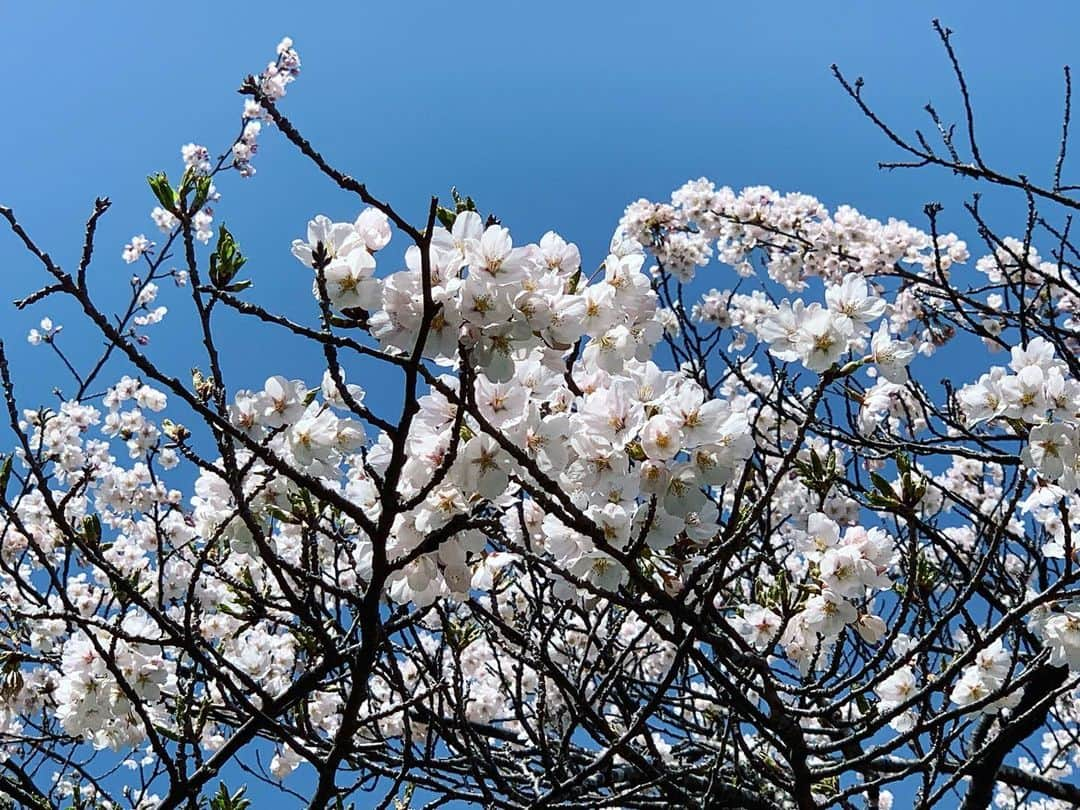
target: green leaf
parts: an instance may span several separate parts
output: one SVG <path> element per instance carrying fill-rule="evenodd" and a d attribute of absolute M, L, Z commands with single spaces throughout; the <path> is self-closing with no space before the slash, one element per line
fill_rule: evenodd
<path fill-rule="evenodd" d="M 864 694 L 858 693 L 855 697 L 856 705 L 860 713 L 864 716 L 869 714 L 871 710 L 871 705 Z"/>
<path fill-rule="evenodd" d="M 871 472 L 870 477 L 878 491 L 883 497 L 893 501 L 896 501 L 896 494 L 888 480 L 878 473 Z"/>
<path fill-rule="evenodd" d="M 153 193 L 159 202 L 164 208 L 172 213 L 176 213 L 178 206 L 178 197 L 176 192 L 169 183 L 167 176 L 163 171 L 159 173 L 147 176 L 147 180 Z"/>
<path fill-rule="evenodd" d="M 455 211 L 439 206 L 436 211 L 436 215 L 440 223 L 448 230 L 452 230 L 457 215 Z"/>
<path fill-rule="evenodd" d="M 895 455 L 895 459 L 897 467 L 902 474 L 910 473 L 912 469 L 910 457 L 905 453 L 899 450 Z"/>
<path fill-rule="evenodd" d="M 158 734 L 172 741 L 180 743 L 184 742 L 184 738 L 175 731 L 172 730 L 161 724 L 155 724 L 154 727 Z"/>
<path fill-rule="evenodd" d="M 83 518 L 83 536 L 88 544 L 95 547 L 100 543 L 102 532 L 101 522 L 97 514 L 93 514 Z"/>
<path fill-rule="evenodd" d="M 829 478 L 835 478 L 837 474 L 837 454 L 834 452 L 829 452 L 827 459 L 827 470 Z"/>
<path fill-rule="evenodd" d="M 567 285 L 567 294 L 575 294 L 582 277 L 581 269 L 579 268 L 570 278 Z"/>
<path fill-rule="evenodd" d="M 452 187 L 451 191 L 451 195 L 455 203 L 456 213 L 460 213 L 466 211 L 478 211 L 475 203 L 471 197 L 462 198 L 456 187 Z"/>
<path fill-rule="evenodd" d="M 3 497 L 10 479 L 12 466 L 13 456 L 7 455 L 0 464 L 0 497 Z"/>
<path fill-rule="evenodd" d="M 8 701 L 14 698 L 22 689 L 24 685 L 24 679 L 21 669 L 21 658 L 13 651 L 0 653 L 0 660 L 2 664 L 0 668 L 0 699 Z"/>
<path fill-rule="evenodd" d="M 219 228 L 219 238 L 215 249 L 210 258 L 210 269 L 209 273 L 211 282 L 215 288 L 233 292 L 243 291 L 251 282 L 233 282 L 236 276 L 247 260 L 239 250 L 234 237 L 222 223 Z"/>
<path fill-rule="evenodd" d="M 891 498 L 886 498 L 875 492 L 870 492 L 867 497 L 867 501 L 870 506 L 885 509 L 894 509 L 898 504 L 898 502 Z"/>
<path fill-rule="evenodd" d="M 251 805 L 251 801 L 245 798 L 246 785 L 231 794 L 224 782 L 220 782 L 217 793 L 210 800 L 210 810 L 247 810 Z"/>
<path fill-rule="evenodd" d="M 212 184 L 212 178 L 207 175 L 200 175 L 194 180 L 195 196 L 192 205 L 192 210 L 197 211 L 201 209 L 208 200 Z"/>

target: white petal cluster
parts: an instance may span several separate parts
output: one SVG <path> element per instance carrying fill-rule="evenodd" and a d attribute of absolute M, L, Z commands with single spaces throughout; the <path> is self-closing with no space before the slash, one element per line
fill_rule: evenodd
<path fill-rule="evenodd" d="M 975 383 L 964 386 L 958 393 L 959 403 L 969 424 L 996 422 L 1023 426 L 1027 434 L 1023 454 L 1024 464 L 1068 492 L 1080 486 L 1080 437 L 1077 426 L 1080 422 L 1080 382 L 1071 375 L 1065 362 L 1057 358 L 1054 345 L 1038 336 L 1025 345 L 1012 347 L 1009 368 L 995 366 Z"/>
<path fill-rule="evenodd" d="M 831 214 L 819 200 L 801 193 L 782 194 L 766 186 L 749 187 L 737 193 L 728 187 L 718 188 L 705 178 L 689 182 L 672 194 L 670 205 L 640 200 L 628 207 L 619 226 L 625 235 L 651 248 L 670 271 L 687 280 L 714 252 L 719 260 L 747 274 L 753 273 L 748 260 L 755 248 L 766 249 L 768 276 L 791 291 L 804 289 L 807 277 L 816 276 L 836 282 L 849 272 L 867 276 L 886 271 L 899 261 L 929 270 L 941 263 L 945 268 L 968 259 L 966 244 L 951 234 L 938 240 L 940 256 L 935 258 L 931 236 L 902 221 L 891 219 L 884 223 L 864 216 L 850 206 L 842 206 Z"/>
<path fill-rule="evenodd" d="M 950 698 L 953 703 L 962 707 L 981 701 L 1000 692 L 1013 674 L 1014 669 L 1012 656 L 1005 648 L 1000 638 L 977 651 L 974 663 L 966 667 L 951 693 Z M 1005 707 L 1015 706 L 1022 694 L 1019 690 L 1013 690 L 999 699 L 984 705 L 983 711 L 990 713 L 996 712 Z"/>

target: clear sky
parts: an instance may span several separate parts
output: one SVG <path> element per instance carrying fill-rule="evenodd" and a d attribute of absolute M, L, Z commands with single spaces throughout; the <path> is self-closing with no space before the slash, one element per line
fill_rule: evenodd
<path fill-rule="evenodd" d="M 944 226 L 977 241 L 960 205 L 971 188 L 938 172 L 883 173 L 875 162 L 897 156 L 844 95 L 829 72 L 830 62 L 867 79 L 866 96 L 903 131 L 928 124 L 920 109 L 931 98 L 947 115 L 956 111 L 957 94 L 929 20 L 939 14 L 952 29 L 976 99 L 986 158 L 1003 168 L 1046 178 L 1054 163 L 1061 105 L 1062 65 L 1079 59 L 1080 6 L 1074 2 L 804 2 L 578 0 L 452 2 L 225 2 L 145 3 L 0 0 L 4 77 L 0 100 L 0 197 L 62 265 L 73 266 L 81 244 L 82 226 L 96 195 L 110 195 L 115 205 L 100 227 L 99 258 L 91 277 L 103 296 L 115 296 L 130 275 L 119 254 L 133 233 L 154 234 L 145 175 L 163 169 L 179 175 L 179 146 L 192 140 L 220 152 L 236 133 L 241 101 L 235 90 L 244 75 L 262 68 L 282 35 L 292 36 L 305 64 L 282 108 L 328 158 L 417 220 L 432 193 L 447 196 L 452 184 L 501 217 L 519 242 L 533 241 L 552 228 L 580 245 L 587 267 L 600 262 L 623 206 L 639 197 L 662 198 L 687 179 L 704 175 L 726 185 L 767 184 L 853 205 L 871 216 L 899 216 L 919 224 L 924 202 L 945 202 Z M 288 252 L 315 212 L 352 220 L 357 202 L 332 188 L 272 130 L 263 134 L 255 178 L 224 177 L 219 211 L 250 258 L 251 297 L 298 314 L 313 313 L 308 275 Z M 65 308 L 46 305 L 26 314 L 0 303 L 0 336 L 9 344 L 25 405 L 48 394 L 60 369 L 54 358 L 25 344 L 25 332 L 47 313 L 66 325 L 65 345 L 77 359 L 95 347 Z M 226 368 L 235 386 L 257 387 L 272 372 L 318 381 L 322 371 L 266 332 L 226 330 Z M 24 296 L 44 281 L 7 232 L 0 232 L 0 302 Z M 176 371 L 203 362 L 181 315 L 153 332 L 156 356 Z M 162 302 L 179 312 L 184 301 L 166 290 Z M 731 283 L 717 271 L 717 287 Z"/>
<path fill-rule="evenodd" d="M 431 194 L 446 195 L 453 184 L 499 215 L 520 242 L 536 240 L 550 227 L 580 244 L 587 266 L 599 263 L 623 206 L 641 196 L 661 198 L 686 179 L 703 175 L 733 187 L 762 183 L 817 195 L 830 204 L 849 202 L 870 215 L 918 220 L 925 201 L 942 199 L 947 228 L 971 232 L 960 206 L 965 187 L 938 172 L 883 173 L 875 161 L 895 155 L 844 95 L 827 69 L 831 62 L 867 79 L 867 95 L 904 130 L 927 124 L 920 108 L 932 97 L 943 111 L 955 110 L 956 94 L 929 20 L 938 13 L 957 31 L 956 45 L 971 77 L 987 154 L 1006 168 L 1044 175 L 1053 163 L 1060 106 L 1061 66 L 1075 56 L 1080 7 L 1068 2 L 835 3 L 619 2 L 394 2 L 132 3 L 0 2 L 6 68 L 0 134 L 0 196 L 60 262 L 75 263 L 84 220 L 96 194 L 115 201 L 100 230 L 99 261 L 91 277 L 101 295 L 116 294 L 129 274 L 119 251 L 134 233 L 154 234 L 145 174 L 164 169 L 178 175 L 180 145 L 194 140 L 219 152 L 235 134 L 241 101 L 235 90 L 243 76 L 264 66 L 281 36 L 292 35 L 305 63 L 283 108 L 326 156 L 417 219 Z M 225 177 L 219 211 L 249 255 L 257 300 L 310 316 L 304 272 L 287 251 L 313 213 L 353 219 L 357 204 L 330 186 L 274 132 L 266 132 L 253 180 Z M 3 305 L 0 334 L 8 342 L 23 393 L 45 395 L 56 380 L 51 359 L 25 345 L 24 334 L 45 313 L 65 322 L 67 350 L 76 355 L 86 348 L 64 308 L 47 305 L 25 314 Z M 270 372 L 313 377 L 304 360 L 266 332 L 235 331 L 225 361 L 237 385 L 258 385 Z M 0 236 L 0 302 L 26 294 L 43 278 L 8 236 Z M 185 338 L 185 319 L 174 316 L 154 333 L 157 356 L 185 371 L 200 358 Z M 181 298 L 165 291 L 162 301 L 179 313 Z"/>

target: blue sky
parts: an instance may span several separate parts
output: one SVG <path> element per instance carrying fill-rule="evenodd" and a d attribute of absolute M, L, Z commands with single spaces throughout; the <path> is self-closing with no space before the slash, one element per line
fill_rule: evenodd
<path fill-rule="evenodd" d="M 396 2 L 231 4 L 185 3 L 182 11 L 161 4 L 17 3 L 0 0 L 8 72 L 3 94 L 6 124 L 0 131 L 0 202 L 13 206 L 26 226 L 59 261 L 73 265 L 94 195 L 110 195 L 115 205 L 100 227 L 99 261 L 91 275 L 105 301 L 123 292 L 128 270 L 118 255 L 131 234 L 154 233 L 145 174 L 162 169 L 178 174 L 180 145 L 193 140 L 220 151 L 235 133 L 241 101 L 234 91 L 245 74 L 262 68 L 282 34 L 292 35 L 305 62 L 283 108 L 328 157 L 406 213 L 419 219 L 429 197 L 455 185 L 509 225 L 518 242 L 533 241 L 551 227 L 579 244 L 588 265 L 598 264 L 623 206 L 641 196 L 660 198 L 687 179 L 703 175 L 735 187 L 758 183 L 815 194 L 830 204 L 849 202 L 870 215 L 918 219 L 925 201 L 946 202 L 945 226 L 971 232 L 959 204 L 967 187 L 938 172 L 884 173 L 875 164 L 894 154 L 843 94 L 827 70 L 831 61 L 868 80 L 867 93 L 903 130 L 926 125 L 920 109 L 931 97 L 947 114 L 957 102 L 944 55 L 930 28 L 931 17 L 943 13 L 971 77 L 987 154 L 1005 168 L 1048 173 L 1056 146 L 1062 65 L 1072 57 L 1080 11 L 1070 2 L 1042 3 L 1036 15 L 1024 3 L 838 3 L 591 2 Z M 263 138 L 254 180 L 226 177 L 219 211 L 248 255 L 258 301 L 311 315 L 303 272 L 287 251 L 314 213 L 352 219 L 355 201 L 331 187 L 272 131 Z M 0 335 L 8 342 L 23 393 L 41 397 L 55 384 L 57 366 L 25 345 L 24 334 L 45 313 L 67 324 L 66 347 L 77 357 L 86 347 L 64 307 L 45 305 L 27 314 L 5 308 Z M 225 363 L 237 386 L 258 385 L 270 372 L 312 377 L 306 358 L 264 331 L 232 329 Z M 0 302 L 25 295 L 42 277 L 8 235 L 0 238 Z M 156 330 L 153 349 L 162 361 L 184 371 L 200 359 L 179 315 Z M 162 301 L 179 313 L 182 300 L 166 291 Z"/>
<path fill-rule="evenodd" d="M 919 224 L 923 204 L 934 199 L 947 204 L 942 225 L 975 240 L 960 203 L 973 188 L 938 172 L 881 173 L 875 163 L 896 155 L 845 96 L 828 71 L 830 62 L 867 79 L 866 96 L 903 131 L 928 124 L 920 108 L 931 99 L 951 118 L 958 102 L 944 54 L 929 25 L 936 14 L 957 31 L 955 43 L 973 86 L 986 159 L 1006 170 L 1048 176 L 1057 150 L 1063 64 L 1076 58 L 1080 7 L 1070 2 L 769 2 L 464 2 L 184 3 L 0 2 L 6 64 L 0 136 L 0 198 L 59 262 L 73 267 L 94 196 L 109 195 L 115 203 L 99 230 L 99 258 L 90 276 L 103 300 L 117 300 L 130 274 L 119 253 L 133 233 L 154 234 L 145 175 L 161 169 L 179 175 L 179 146 L 193 140 L 219 152 L 236 132 L 241 101 L 235 90 L 246 73 L 260 70 L 283 34 L 293 36 L 305 66 L 282 108 L 329 159 L 416 220 L 432 193 L 447 197 L 452 184 L 501 217 L 521 243 L 554 229 L 580 245 L 587 267 L 600 262 L 623 206 L 639 197 L 662 198 L 687 179 L 702 176 L 736 187 L 758 183 L 815 194 L 831 205 L 848 202 L 871 216 L 898 216 Z M 289 256 L 288 247 L 314 213 L 353 219 L 356 201 L 331 187 L 271 130 L 261 139 L 256 178 L 225 177 L 218 211 L 250 258 L 251 296 L 272 308 L 310 316 L 309 275 Z M 8 343 L 24 404 L 44 399 L 58 379 L 59 362 L 25 343 L 25 332 L 46 314 L 66 324 L 64 346 L 78 361 L 98 345 L 63 306 L 44 305 L 20 314 L 6 303 L 42 285 L 43 276 L 5 231 L 0 234 L 0 336 Z M 235 387 L 257 387 L 273 372 L 317 382 L 322 368 L 271 333 L 224 326 L 226 370 Z M 197 343 L 186 338 L 182 298 L 166 290 L 161 301 L 179 313 L 154 331 L 154 356 L 174 371 L 202 363 Z M 1016 210 L 1013 202 L 990 203 L 998 218 Z"/>

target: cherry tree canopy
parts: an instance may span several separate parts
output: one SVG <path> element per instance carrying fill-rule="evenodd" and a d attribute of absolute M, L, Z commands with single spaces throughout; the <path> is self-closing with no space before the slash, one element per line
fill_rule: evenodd
<path fill-rule="evenodd" d="M 46 311 L 57 297 L 76 303 L 86 322 L 64 328 L 44 316 L 28 341 L 58 355 L 70 373 L 53 405 L 23 402 L 2 348 L 0 370 L 13 449 L 0 468 L 0 792 L 22 807 L 132 808 L 244 807 L 239 783 L 268 782 L 285 806 L 681 807 L 890 807 L 897 792 L 917 806 L 1067 808 L 1080 801 L 1070 777 L 1080 756 L 1080 556 L 1080 282 L 1068 215 L 1080 202 L 1062 181 L 1069 113 L 1054 177 L 1046 186 L 998 172 L 979 154 L 967 91 L 947 31 L 939 29 L 967 107 L 966 143 L 930 109 L 942 143 L 903 139 L 866 104 L 860 84 L 836 75 L 866 115 L 910 157 L 902 166 L 939 166 L 1027 197 L 1030 212 L 1013 237 L 996 235 L 972 201 L 978 248 L 941 229 L 936 205 L 920 227 L 766 187 L 734 189 L 692 179 L 663 202 L 634 201 L 614 228 L 607 256 L 585 257 L 559 234 L 526 222 L 522 239 L 467 197 L 431 202 L 425 222 L 413 222 L 325 159 L 280 109 L 301 62 L 288 38 L 263 73 L 245 80 L 241 136 L 220 155 L 188 143 L 180 174 L 149 177 L 157 236 L 135 235 L 120 254 L 133 273 L 127 311 L 106 312 L 94 292 L 95 227 L 110 203 L 97 199 L 73 271 L 58 265 L 7 207 L 0 211 L 45 282 L 17 304 Z M 219 224 L 220 185 L 254 177 L 258 138 L 273 129 L 356 202 L 354 219 L 298 221 L 288 271 L 247 267 L 240 235 Z M 221 319 L 278 330 L 322 357 L 306 379 L 226 380 Z M 155 357 L 149 337 L 170 308 L 195 312 L 192 378 L 180 379 Z M 308 320 L 295 320 L 259 304 L 258 284 L 272 280 L 312 299 Z M 86 368 L 69 360 L 63 345 L 79 327 L 108 341 Z M 370 386 L 398 385 L 402 409 L 388 414 L 365 403 Z M 941 381 L 940 357 L 963 352 L 966 378 Z"/>

